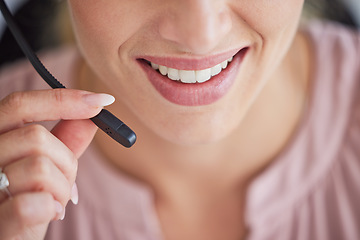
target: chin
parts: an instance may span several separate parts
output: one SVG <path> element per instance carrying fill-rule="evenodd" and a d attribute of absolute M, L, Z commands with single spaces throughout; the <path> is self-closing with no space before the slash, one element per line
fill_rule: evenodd
<path fill-rule="evenodd" d="M 161 137 L 166 141 L 172 144 L 181 146 L 190 147 L 209 145 L 215 144 L 221 142 L 221 140 L 225 139 L 227 135 L 221 134 L 215 135 L 215 134 L 211 136 L 204 136 L 184 135 L 180 136 L 176 135 L 171 136 L 167 135 L 165 136 L 163 135 L 159 137 Z"/>
<path fill-rule="evenodd" d="M 220 123 L 212 123 L 208 119 L 207 121 L 199 122 L 191 124 L 175 124 L 159 127 L 159 130 L 155 132 L 160 138 L 169 143 L 181 146 L 199 146 L 210 145 L 222 142 L 232 134 L 239 124 L 226 122 Z"/>

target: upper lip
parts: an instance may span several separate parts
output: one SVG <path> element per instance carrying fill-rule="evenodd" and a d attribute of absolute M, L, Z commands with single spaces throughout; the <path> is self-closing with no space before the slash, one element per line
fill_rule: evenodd
<path fill-rule="evenodd" d="M 183 70 L 201 70 L 213 67 L 218 64 L 226 60 L 227 60 L 235 55 L 244 48 L 234 49 L 229 51 L 214 55 L 202 57 L 176 57 L 170 56 L 172 57 L 166 57 L 148 56 L 146 55 L 137 57 L 140 61 L 141 59 L 160 65 L 176 69 Z"/>

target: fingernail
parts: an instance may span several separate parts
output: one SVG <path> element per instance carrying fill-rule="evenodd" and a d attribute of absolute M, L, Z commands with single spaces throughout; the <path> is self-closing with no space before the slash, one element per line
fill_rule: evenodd
<path fill-rule="evenodd" d="M 57 217 L 59 220 L 63 220 L 65 216 L 65 209 L 60 202 L 59 202 L 55 200 L 55 208 L 57 215 Z"/>
<path fill-rule="evenodd" d="M 60 202 L 59 202 L 55 200 L 55 209 L 58 214 L 62 213 L 63 211 L 63 207 Z"/>
<path fill-rule="evenodd" d="M 101 107 L 111 105 L 115 100 L 114 96 L 107 94 L 102 93 L 98 94 L 87 94 L 83 96 L 84 101 L 89 105 L 92 106 L 97 107 Z"/>
<path fill-rule="evenodd" d="M 64 207 L 61 217 L 60 216 L 59 220 L 64 220 L 65 216 L 65 209 Z"/>
<path fill-rule="evenodd" d="M 74 205 L 77 205 L 79 200 L 78 191 L 77 185 L 75 182 L 74 184 L 71 191 L 71 200 Z"/>

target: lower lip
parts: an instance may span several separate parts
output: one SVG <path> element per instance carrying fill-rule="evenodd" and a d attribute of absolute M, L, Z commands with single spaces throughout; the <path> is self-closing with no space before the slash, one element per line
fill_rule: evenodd
<path fill-rule="evenodd" d="M 162 75 L 151 67 L 148 63 L 142 60 L 138 60 L 148 77 L 148 78 L 157 91 L 166 99 L 171 102 L 179 105 L 188 106 L 199 106 L 212 104 L 224 96 L 230 89 L 234 82 L 242 61 L 248 49 L 246 48 L 239 51 L 234 57 L 232 61 L 227 68 L 221 71 L 218 75 L 214 76 L 208 81 L 201 83 L 189 84 L 171 80 L 167 77 Z"/>

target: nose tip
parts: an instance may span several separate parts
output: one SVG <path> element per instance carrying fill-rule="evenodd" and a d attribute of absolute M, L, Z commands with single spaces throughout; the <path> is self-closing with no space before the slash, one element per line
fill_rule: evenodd
<path fill-rule="evenodd" d="M 176 43 L 185 51 L 195 54 L 205 54 L 215 48 L 231 29 L 232 24 L 230 14 L 223 9 L 221 9 L 216 6 L 211 1 L 205 0 L 207 1 L 189 0 L 192 2 L 183 7 L 176 7 L 169 11 L 166 19 L 163 19 L 159 26 L 160 35 L 165 39 Z"/>

